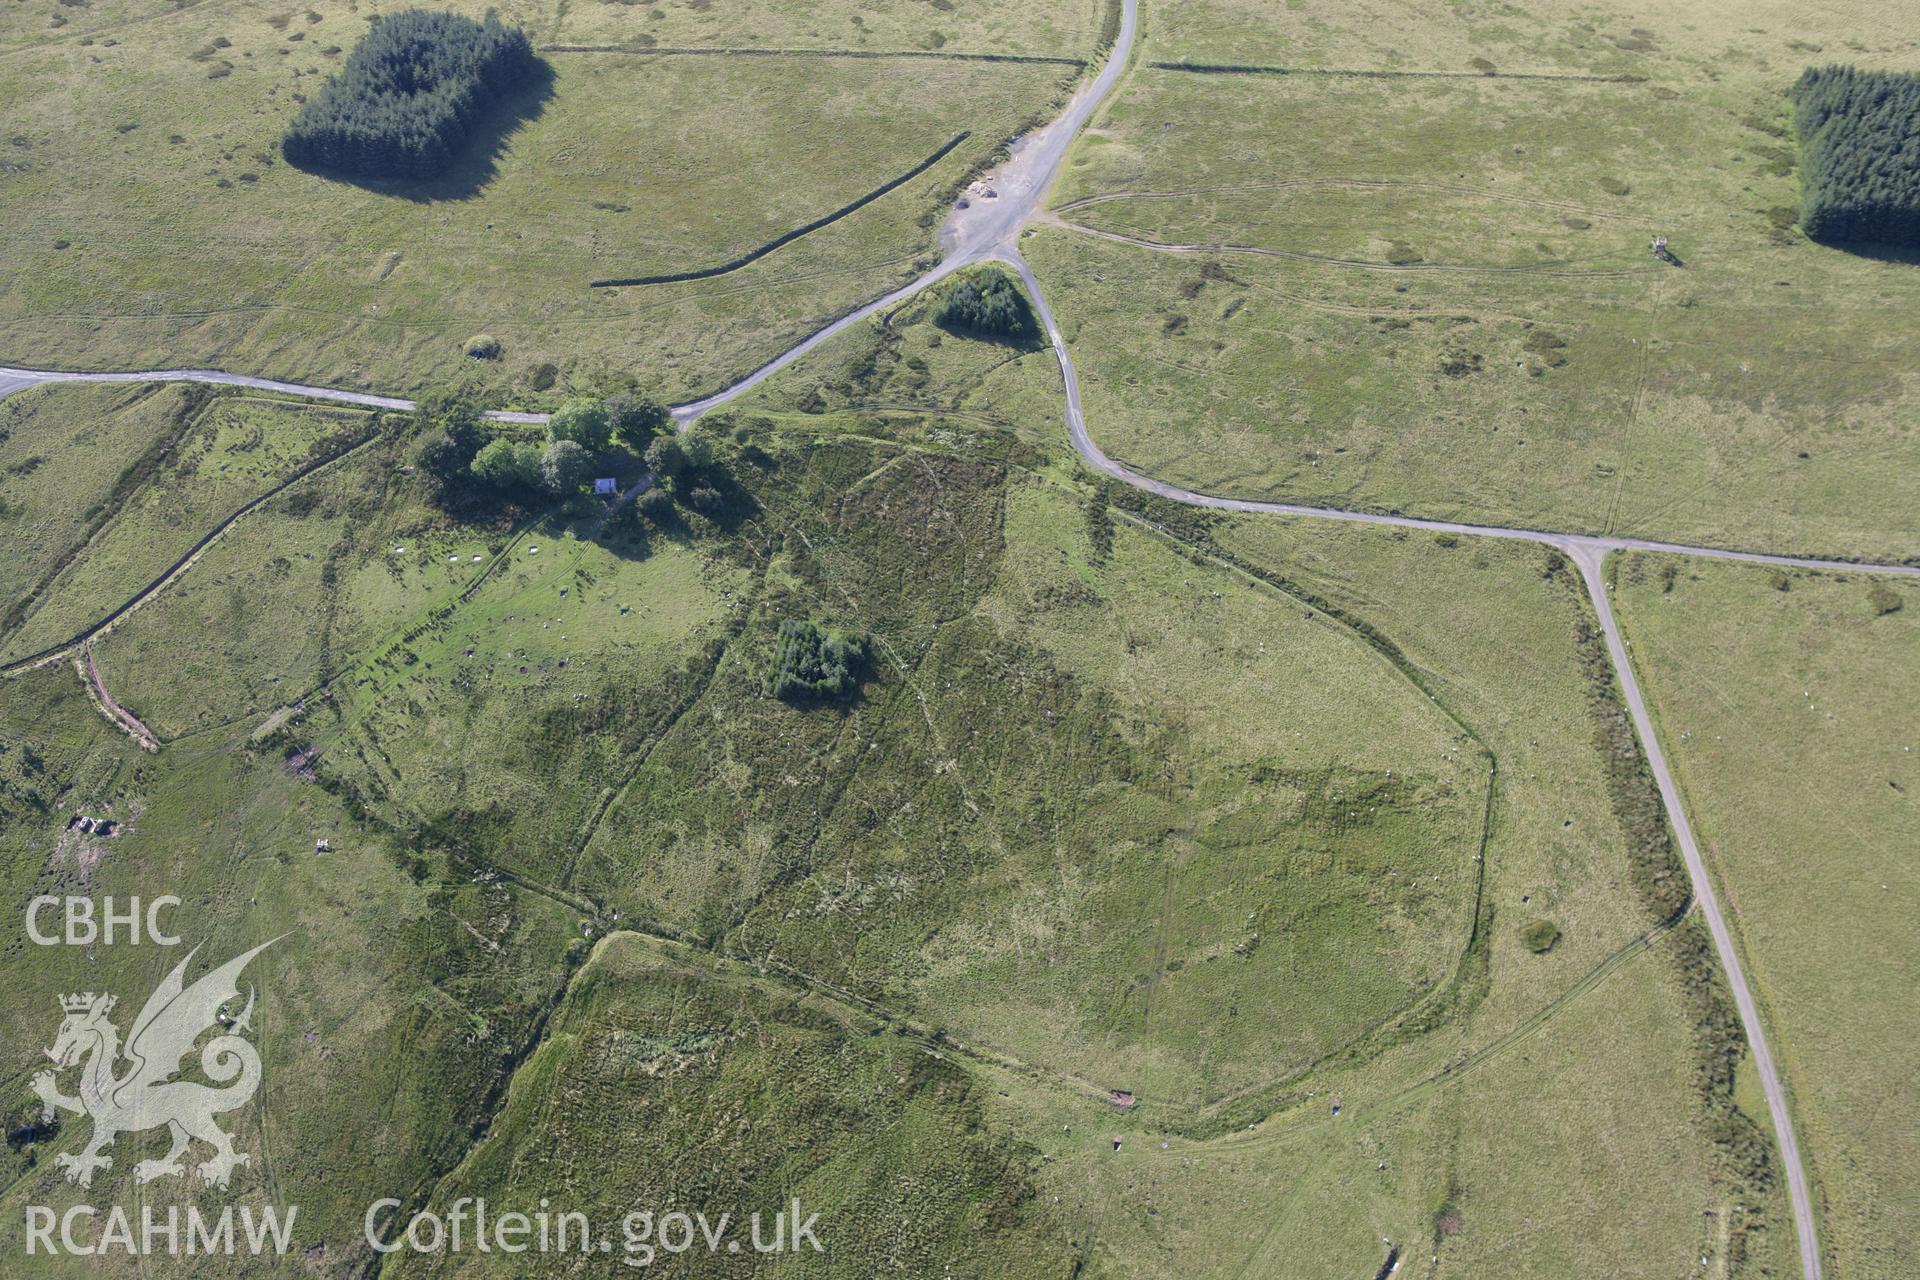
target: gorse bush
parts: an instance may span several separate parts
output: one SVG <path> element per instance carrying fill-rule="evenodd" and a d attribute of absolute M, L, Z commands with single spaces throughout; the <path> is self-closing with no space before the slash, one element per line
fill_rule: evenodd
<path fill-rule="evenodd" d="M 283 153 L 293 165 L 374 177 L 417 178 L 434 176 L 446 169 L 466 142 L 474 126 L 494 100 L 531 76 L 539 65 L 527 34 L 490 16 L 482 23 L 453 13 L 415 9 L 377 19 L 341 69 L 296 116 L 282 142 Z"/>
<path fill-rule="evenodd" d="M 809 620 L 788 619 L 780 624 L 775 660 L 769 675 L 768 688 L 775 696 L 790 701 L 837 698 L 853 691 L 867 659 L 863 640 L 843 630 L 823 628 Z"/>
<path fill-rule="evenodd" d="M 1808 69 L 1794 87 L 1795 126 L 1801 146 L 1803 193 L 1800 224 L 1809 237 L 1827 243 L 1858 242 L 1920 247 L 1920 74 L 1861 71 L 1848 65 Z"/>
<path fill-rule="evenodd" d="M 973 273 L 948 288 L 935 314 L 935 323 L 952 331 L 1018 342 L 1030 341 L 1038 335 L 1038 325 L 1030 304 L 1012 278 L 998 268 L 988 268 Z"/>

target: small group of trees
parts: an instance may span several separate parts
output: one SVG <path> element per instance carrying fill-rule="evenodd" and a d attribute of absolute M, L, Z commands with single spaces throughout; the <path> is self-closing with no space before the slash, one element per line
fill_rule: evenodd
<path fill-rule="evenodd" d="M 424 438 L 417 457 L 445 500 L 468 500 L 485 495 L 528 503 L 541 497 L 564 498 L 578 493 L 594 475 L 601 457 L 617 443 L 636 451 L 646 450 L 671 419 L 666 407 L 644 396 L 627 391 L 607 398 L 577 397 L 567 401 L 549 419 L 544 443 L 508 435 L 490 435 L 478 396 L 469 389 L 441 389 L 424 394 L 415 410 L 416 426 Z"/>
<path fill-rule="evenodd" d="M 494 101 L 538 72 L 541 65 L 525 32 L 489 16 L 482 22 L 449 12 L 413 9 L 378 18 L 338 72 L 297 114 L 281 143 L 284 156 L 293 166 L 382 178 L 425 178 L 441 174 L 456 159 L 482 115 Z"/>
<path fill-rule="evenodd" d="M 1030 303 L 1013 279 L 998 267 L 985 267 L 969 274 L 948 288 L 935 312 L 935 323 L 953 332 L 1017 343 L 1031 342 L 1037 338 L 1039 327 Z"/>
<path fill-rule="evenodd" d="M 1793 90 L 1795 128 L 1800 142 L 1803 191 L 1800 226 L 1811 239 L 1827 243 L 1873 243 L 1920 248 L 1920 73 L 1863 71 L 1847 65 L 1807 69 Z"/>
<path fill-rule="evenodd" d="M 650 441 L 643 456 L 655 483 L 633 505 L 632 512 L 657 528 L 671 528 L 678 519 L 678 507 L 681 503 L 712 520 L 723 520 L 740 496 L 736 486 L 716 455 L 713 438 L 694 432 L 682 436 L 667 432 Z"/>
<path fill-rule="evenodd" d="M 868 659 L 865 640 L 840 628 L 824 628 L 809 619 L 787 619 L 779 627 L 775 657 L 768 676 L 768 690 L 780 699 L 796 702 L 837 699 L 854 692 Z"/>

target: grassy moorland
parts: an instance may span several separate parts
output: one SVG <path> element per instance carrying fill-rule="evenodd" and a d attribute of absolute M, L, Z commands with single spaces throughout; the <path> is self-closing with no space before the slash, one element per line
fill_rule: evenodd
<path fill-rule="evenodd" d="M 1912 796 L 1920 789 L 1920 744 L 1912 733 L 1920 658 L 1920 594 L 1912 586 L 1846 574 L 1771 572 L 1636 554 L 1615 565 L 1616 597 L 1642 681 L 1725 900 L 1739 921 L 1750 976 L 1776 1039 L 1822 1210 L 1823 1242 L 1835 1277 L 1901 1276 L 1917 1265 L 1912 1231 L 1920 1210 L 1906 1173 L 1920 1129 L 1920 1095 L 1900 1052 L 1920 1014 L 1910 975 L 1918 962 L 1911 927 L 1916 891 L 1909 854 L 1920 831 Z"/>
<path fill-rule="evenodd" d="M 1013 343 L 971 340 L 948 332 L 932 321 L 940 298 L 931 290 L 815 349 L 737 402 L 739 414 L 817 414 L 853 410 L 867 416 L 899 421 L 920 420 L 930 442 L 960 441 L 984 428 L 1013 433 L 1041 454 L 1063 451 L 1063 390 L 1054 353 L 1039 342 Z"/>
<path fill-rule="evenodd" d="M 288 119 L 340 64 L 368 16 L 336 3 L 284 14 L 204 6 L 1 53 L 0 111 L 9 121 L 0 186 L 16 219 L 0 256 L 0 346 L 12 359 L 73 368 L 211 364 L 332 384 L 404 390 L 463 363 L 462 344 L 477 332 L 496 336 L 504 351 L 481 371 L 499 388 L 536 401 L 543 386 L 638 369 L 673 397 L 712 389 L 904 276 L 930 249 L 955 181 L 1054 100 L 1078 66 L 901 58 L 650 56 L 628 53 L 549 53 L 551 79 L 503 106 L 461 168 L 434 182 L 356 184 L 294 170 L 277 153 Z M 912 170 L 964 131 L 969 136 L 929 170 L 858 211 L 738 271 L 707 280 L 615 290 L 589 289 L 589 282 L 721 265 Z"/>
<path fill-rule="evenodd" d="M 1057 1190 L 1105 1230 L 1150 1206 L 1135 1246 L 1111 1240 L 1104 1256 L 1125 1274 L 1152 1274 L 1200 1254 L 1223 1273 L 1322 1274 L 1329 1247 L 1356 1269 L 1368 1265 L 1359 1241 L 1420 1239 L 1444 1258 L 1440 1274 L 1529 1274 L 1598 1265 L 1637 1275 L 1667 1249 L 1681 1270 L 1707 1255 L 1705 1274 L 1761 1274 L 1791 1253 L 1782 1200 L 1767 1168 L 1764 1110 L 1741 1087 L 1745 1067 L 1699 934 L 1688 926 L 1640 950 L 1642 875 L 1665 845 L 1646 825 L 1644 778 L 1610 802 L 1622 723 L 1599 696 L 1606 672 L 1575 587 L 1536 550 L 1304 522 L 1216 521 L 1168 507 L 1149 514 L 1229 560 L 1283 582 L 1309 613 L 1333 605 L 1370 625 L 1499 762 L 1496 818 L 1487 851 L 1491 952 L 1478 994 L 1410 1044 L 1388 1038 L 1380 1057 L 1248 1097 L 1254 1115 L 1270 1114 L 1253 1154 L 1190 1145 L 1192 1130 L 1237 1114 L 1233 1103 L 1133 1133 L 1178 1154 L 1154 1159 L 1155 1177 L 1109 1153 L 1104 1124 L 1086 1136 L 1058 1102 L 1030 1102 L 1044 1132 L 1072 1122 L 1074 1137 L 1044 1142 Z M 989 343 L 959 344 L 905 315 L 884 329 L 847 335 L 812 356 L 741 411 L 766 424 L 947 440 L 995 421 L 996 404 L 1029 396 L 1051 376 Z M 1378 1120 L 1346 1137 L 1323 1119 L 1326 1095 L 1345 1090 L 1350 1115 L 1355 1096 L 1392 1100 Z M 1051 405 L 1043 417 L 1007 411 L 1036 443 L 1058 435 Z M 1422 1062 L 1469 1069 L 1424 1087 Z M 1553 1121 L 1513 1130 L 1512 1117 L 1531 1105 Z M 1676 1128 L 1699 1135 L 1700 1148 L 1672 1147 L 1663 1135 Z M 1543 955 L 1527 943 L 1542 924 L 1554 941 Z M 1274 1204 L 1288 1204 L 1283 1226 L 1273 1226 Z M 1608 1150 L 1604 1175 L 1590 1157 Z"/>
<path fill-rule="evenodd" d="M 1036 4 L 1016 4 L 1001 0 L 951 0 L 943 5 L 873 8 L 792 0 L 742 0 L 717 7 L 709 0 L 658 0 L 657 4 L 607 0 L 579 6 L 542 0 L 513 0 L 495 7 L 503 21 L 525 28 L 538 44 L 617 44 L 637 50 L 744 49 L 815 49 L 866 52 L 902 51 L 1086 58 L 1108 20 L 1106 0 L 1053 0 Z M 0 18 L 0 48 L 66 44 L 99 49 L 107 40 L 124 39 L 123 29 L 180 22 L 173 6 L 151 0 L 95 0 L 82 7 L 48 3 L 12 5 Z M 323 5 L 311 10 L 287 9 L 273 15 L 287 34 L 325 21 L 336 9 Z M 344 11 L 355 19 L 409 7 L 401 3 L 364 3 Z"/>
<path fill-rule="evenodd" d="M 149 755 L 108 724 L 64 663 L 0 681 L 0 873 L 16 914 L 35 893 L 180 894 L 179 932 L 218 955 L 285 934 L 256 966 L 266 1088 L 239 1120 L 241 1201 L 301 1205 L 296 1255 L 272 1263 L 64 1258 L 49 1275 L 574 1275 L 592 1262 L 469 1253 L 379 1261 L 360 1235 L 369 1201 L 581 1209 L 607 1234 L 633 1209 L 764 1213 L 795 1197 L 823 1215 L 817 1275 L 1629 1277 L 1757 1280 L 1793 1266 L 1784 1196 L 1741 1039 L 1574 575 L 1544 548 L 1328 523 L 1219 516 L 1090 481 L 1061 441 L 1058 374 L 1045 348 L 957 337 L 922 298 L 830 342 L 693 436 L 704 461 L 628 507 L 445 479 L 434 440 L 395 418 L 184 390 L 57 388 L 0 405 L 7 651 L 25 653 L 86 628 L 241 505 L 285 485 L 96 645 L 104 685 L 165 740 Z M 1198 485 L 1560 525 L 1899 555 L 1910 374 L 1897 346 L 1911 287 L 1896 265 L 1820 256 L 1766 214 L 1790 187 L 1753 56 L 1710 83 L 1698 49 L 1751 48 L 1724 12 L 1687 37 L 1576 26 L 1556 8 L 1496 23 L 1430 19 L 1487 52 L 1650 81 L 1210 76 L 1140 67 L 1061 193 L 1062 215 L 1134 239 L 1235 241 L 1277 252 L 1180 256 L 1050 227 L 1026 241 L 1079 357 L 1094 433 L 1136 465 Z M 725 380 L 926 250 L 941 188 L 1059 86 L 1062 67 L 916 60 L 557 53 L 554 89 L 467 189 L 405 194 L 334 185 L 258 160 L 361 13 L 160 12 L 100 1 L 9 12 L 1 103 L 28 121 L 14 169 L 33 216 L 97 217 L 88 241 L 46 224 L 1 251 L 0 333 L 46 337 L 76 360 L 203 358 L 328 380 L 418 385 L 484 330 L 505 346 L 483 378 L 526 404 L 629 371 L 672 393 Z M 1874 965 L 1900 971 L 1899 848 L 1898 664 L 1913 593 L 1630 559 L 1621 604 L 1781 1038 L 1843 1268 L 1899 1275 L 1904 1096 L 1872 1051 L 1901 1043 L 1903 1006 L 1863 972 L 1800 972 L 1821 920 L 1865 921 Z M 63 990 L 143 995 L 175 959 L 157 948 L 38 949 L 10 936 L 0 1101 L 9 1122 L 0 1249 L 18 1253 L 25 1204 L 183 1203 L 191 1188 L 132 1182 L 133 1140 L 91 1193 L 54 1172 L 85 1126 L 34 1134 L 30 1087 Z M 675 3 L 505 13 L 561 43 L 699 42 L 752 24 L 768 46 L 830 39 L 921 51 L 1091 39 L 1099 6 L 710 9 Z M 977 136 L 919 181 L 743 273 L 691 286 L 585 295 L 584 277 L 700 265 L 907 167 L 963 126 Z M 1852 807 L 1845 885 L 1819 884 L 1791 854 L 1834 838 L 1767 808 L 1807 776 L 1778 746 L 1807 737 Z M 1267 15 L 1247 58 L 1312 35 L 1327 65 L 1408 66 L 1379 25 L 1320 8 Z M 776 696 L 783 626 L 802 620 L 853 638 L 854 687 Z M 1213 0 L 1196 14 L 1150 11 L 1146 57 L 1215 56 L 1255 9 Z M 1708 646 L 1831 706 L 1770 687 L 1704 706 L 1659 671 Z M 1639 242 L 1656 214 L 1687 266 L 1652 263 Z M 66 831 L 75 809 L 123 822 L 112 838 Z M 668 1270 L 732 1275 L 740 1264 L 694 1253 Z M 1692 715 L 1730 743 L 1694 759 Z M 197 104 L 176 127 L 134 103 Z"/>
<path fill-rule="evenodd" d="M 255 1163 L 235 1176 L 235 1202 L 298 1204 L 299 1249 L 322 1245 L 333 1262 L 355 1256 L 364 1201 L 384 1194 L 424 1197 L 438 1173 L 452 1166 L 563 979 L 574 916 L 539 896 L 454 873 L 355 821 L 324 791 L 285 768 L 280 752 L 249 744 L 246 727 L 169 746 L 159 757 L 144 755 L 95 712 L 71 671 L 59 666 L 7 681 L 0 703 L 0 867 L 9 915 L 23 920 L 27 899 L 40 894 L 178 896 L 184 901 L 170 918 L 186 946 L 203 945 L 202 959 L 225 959 L 270 938 L 281 938 L 248 969 L 260 995 L 253 1024 L 266 1068 L 258 1105 L 223 1119 Z M 58 993 L 102 989 L 120 994 L 123 1033 L 146 994 L 184 954 L 184 947 L 37 947 L 17 925 L 4 940 L 9 998 L 0 1014 L 0 1080 L 9 1132 L 38 1118 L 28 1084 L 59 1024 Z M 22 1257 L 22 1205 L 210 1203 L 172 1179 L 137 1188 L 131 1174 L 136 1157 L 159 1154 L 165 1143 L 122 1138 L 113 1167 L 85 1192 L 62 1180 L 50 1154 L 76 1146 L 89 1126 L 69 1115 L 51 1138 L 7 1147 L 1 1250 Z M 32 1260 L 35 1275 L 241 1275 L 250 1263 L 240 1258 L 147 1259 L 139 1270 L 125 1254 Z M 123 828 L 105 840 L 62 829 L 71 809 L 116 817 Z M 298 1252 L 275 1273 L 294 1274 Z"/>
<path fill-rule="evenodd" d="M 934 335 L 903 317 L 886 374 L 973 402 L 973 416 L 834 408 L 841 381 L 795 370 L 819 413 L 763 406 L 703 424 L 737 490 L 717 516 L 685 509 L 614 528 L 583 506 L 493 527 L 430 511 L 385 441 L 264 506 L 98 647 L 115 695 L 175 735 L 158 756 L 141 756 L 88 707 L 71 671 L 53 667 L 7 685 L 6 708 L 37 729 L 30 754 L 8 755 L 8 839 L 19 884 L 150 885 L 189 875 L 198 934 L 271 937 L 297 902 L 326 964 L 359 968 L 300 1000 L 413 1004 L 413 1021 L 373 1020 L 391 1040 L 280 1069 L 347 1040 L 339 1016 L 306 1011 L 268 1032 L 267 1177 L 241 1194 L 299 1200 L 329 1261 L 364 1258 L 356 1216 L 372 1194 L 522 1196 L 550 1177 L 595 1207 L 628 1203 L 605 1169 L 635 1165 L 665 1205 L 756 1205 L 794 1190 L 840 1209 L 852 1259 L 878 1248 L 871 1197 L 911 1175 L 912 1256 L 962 1257 L 976 1228 L 1003 1275 L 1072 1254 L 1096 1275 L 1367 1272 L 1394 1246 L 1439 1255 L 1438 1275 L 1671 1274 L 1707 1254 L 1713 1274 L 1755 1274 L 1784 1244 L 1771 1191 L 1718 1136 L 1752 1132 L 1718 1077 L 1685 928 L 1653 936 L 1633 811 L 1609 800 L 1607 723 L 1595 716 L 1578 593 L 1534 551 L 1293 524 L 1213 521 L 1083 489 L 1024 410 L 996 408 L 987 389 L 1049 375 L 989 344 Z M 872 659 L 850 701 L 796 706 L 766 692 L 776 632 L 787 617 L 809 617 L 864 636 Z M 317 1118 L 360 1097 L 374 1063 L 421 1086 L 383 1164 Z M 542 1037 L 527 1011 L 566 976 L 558 952 L 582 925 L 677 937 L 734 958 L 729 964 L 618 939 L 574 986 Z M 56 834 L 67 804 L 135 818 L 134 832 L 96 848 Z M 582 1150 L 647 1150 L 670 1113 L 704 1157 L 611 1164 Z M 313 635 L 264 657 L 249 618 L 305 606 Z M 790 1153 L 858 1102 L 818 1173 L 789 1172 Z M 25 1010 L 12 1071 L 23 1086 L 37 1026 Z M 467 1153 L 473 1107 L 495 1116 L 495 1138 Z M 440 943 L 453 935 L 484 962 L 447 968 Z M 310 982 L 304 951 L 262 988 Z M 77 980 L 34 965 L 22 990 Z M 304 1086 L 341 1072 L 333 1103 Z M 14 1195 L 53 1195 L 44 1173 Z M 519 1069 L 504 1111 L 491 1091 Z M 850 363 L 876 335 L 847 334 Z"/>
<path fill-rule="evenodd" d="M 5 592 L 7 628 L 17 625 L 54 573 L 113 515 L 115 503 L 142 480 L 144 472 L 189 429 L 191 394 L 183 389 L 158 390 L 139 387 L 35 388 L 0 401 L 0 528 L 4 529 L 6 553 L 0 564 L 0 592 Z"/>
<path fill-rule="evenodd" d="M 118 455 L 121 470 L 111 494 L 83 511 L 84 537 L 69 540 L 43 573 L 36 590 L 15 600 L 1 654 L 14 660 L 64 642 L 97 623 L 153 581 L 232 515 L 270 492 L 296 489 L 303 475 L 366 439 L 373 431 L 372 415 L 358 410 L 311 407 L 266 399 L 210 395 L 197 390 L 154 392 L 154 403 L 167 417 L 164 432 L 143 453 Z M 103 426 L 89 413 L 93 396 L 62 388 L 49 390 L 49 413 L 33 448 L 76 454 L 94 445 Z"/>
<path fill-rule="evenodd" d="M 1904 513 L 1914 504 L 1916 381 L 1900 345 L 1920 282 L 1910 265 L 1813 246 L 1791 226 L 1798 200 L 1785 93 L 1807 59 L 1900 57 L 1863 24 L 1860 44 L 1829 30 L 1826 52 L 1743 30 L 1729 12 L 1668 37 L 1541 15 L 1481 24 L 1435 17 L 1436 40 L 1383 45 L 1389 29 L 1342 10 L 1264 16 L 1276 61 L 1340 73 L 1249 75 L 1155 69 L 1154 61 L 1263 61 L 1262 44 L 1206 44 L 1207 15 L 1255 20 L 1251 9 L 1225 3 L 1181 11 L 1150 27 L 1145 59 L 1078 149 L 1053 203 L 1060 219 L 1136 241 L 1242 249 L 1188 255 L 1044 228 L 1027 247 L 1075 351 L 1094 434 L 1118 459 L 1199 489 L 1498 522 L 1847 555 L 1910 556 Z M 1542 76 L 1479 75 L 1449 35 L 1484 36 L 1491 66 L 1552 71 Z M 1654 259 L 1648 242 L 1666 235 L 1679 264 Z"/>
<path fill-rule="evenodd" d="M 775 1239 L 775 1214 L 816 1215 L 820 1254 L 809 1248 L 760 1266 L 829 1276 L 910 1276 L 946 1273 L 1047 1278 L 1070 1275 L 1078 1252 L 1033 1184 L 1037 1153 L 993 1113 L 988 1085 L 929 1043 L 856 1008 L 797 992 L 746 967 L 626 932 L 607 937 L 578 974 L 545 1040 L 516 1077 L 494 1135 L 440 1186 L 432 1202 L 439 1212 L 464 1195 L 503 1205 L 554 1201 L 583 1214 L 619 1257 L 636 1266 L 650 1258 L 697 1275 L 741 1269 L 696 1252 L 675 1263 L 673 1229 L 641 1231 L 627 1219 L 636 1210 L 662 1217 L 676 1210 L 732 1215 L 731 1242 L 743 1253 Z M 524 1259 L 409 1255 L 391 1270 L 399 1276 L 511 1276 L 528 1274 Z M 563 1274 L 573 1259 L 546 1259 L 539 1274 Z"/>
<path fill-rule="evenodd" d="M 1577 4 L 1556 0 L 1527 6 L 1524 14 L 1466 8 L 1436 10 L 1409 0 L 1275 8 L 1255 0 L 1198 0 L 1156 12 L 1143 37 L 1143 59 L 1208 64 L 1252 64 L 1322 71 L 1346 69 L 1477 74 L 1533 72 L 1649 76 L 1705 76 L 1713 72 L 1784 74 L 1789 82 L 1814 54 L 1875 66 L 1900 59 L 1912 50 L 1912 35 L 1889 26 L 1871 6 L 1800 5 L 1784 0 L 1697 7 L 1680 20 L 1661 23 L 1616 2 Z"/>

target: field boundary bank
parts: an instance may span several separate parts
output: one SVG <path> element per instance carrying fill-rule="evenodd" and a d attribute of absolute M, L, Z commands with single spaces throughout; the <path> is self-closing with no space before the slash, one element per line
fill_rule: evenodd
<path fill-rule="evenodd" d="M 174 412 L 170 429 L 153 441 L 125 466 L 100 504 L 98 514 L 88 519 L 84 531 L 68 551 L 60 556 L 0 618 L 0 643 L 10 642 L 15 632 L 26 625 L 58 580 L 114 520 L 130 498 L 144 486 L 150 476 L 199 424 L 202 410 L 214 393 L 203 384 L 190 384 L 181 404 Z M 160 383 L 132 384 L 135 391 L 108 413 L 115 415 L 131 408 L 160 391 Z"/>
<path fill-rule="evenodd" d="M 1269 76 L 1294 75 L 1339 78 L 1384 79 L 1511 80 L 1614 84 L 1644 84 L 1649 80 L 1645 76 L 1626 74 L 1607 75 L 1578 73 L 1478 71 L 1386 70 L 1290 67 L 1275 65 L 1191 63 L 1153 61 L 1145 64 L 1149 69 L 1200 74 Z"/>
<path fill-rule="evenodd" d="M 1321 188 L 1398 192 L 1414 190 L 1475 197 L 1566 211 L 1601 220 L 1633 221 L 1636 215 L 1594 208 L 1574 202 L 1458 184 L 1414 180 L 1316 176 L 1293 178 L 1276 181 L 1164 189 L 1125 189 L 1084 196 L 1051 207 L 1050 217 L 1114 201 L 1137 200 L 1187 199 L 1207 195 L 1233 195 Z"/>
<path fill-rule="evenodd" d="M 1270 257 L 1286 260 L 1385 272 L 1474 273 L 1547 276 L 1567 278 L 1618 278 L 1655 273 L 1660 267 L 1630 266 L 1573 269 L 1568 259 L 1524 264 L 1477 264 L 1430 262 L 1378 262 L 1262 246 L 1225 243 L 1180 243 L 1160 241 L 1050 216 L 1045 221 L 1062 230 L 1149 251 L 1180 255 L 1232 254 Z"/>
<path fill-rule="evenodd" d="M 685 282 L 711 278 L 738 270 L 815 231 L 819 230 L 888 194 L 931 168 L 971 136 L 971 131 L 962 131 L 908 171 L 869 191 L 855 200 L 821 217 L 794 229 L 723 264 L 691 271 L 637 277 L 604 279 L 589 282 L 591 288 L 611 288 Z"/>
<path fill-rule="evenodd" d="M 243 518 L 307 478 L 360 451 L 384 437 L 385 433 L 374 426 L 360 439 L 338 452 L 304 465 L 279 484 L 249 501 L 217 524 L 162 573 L 109 613 L 77 634 L 58 644 L 0 665 L 0 676 L 16 676 L 52 662 L 80 645 L 91 643 L 168 586 L 190 568 L 207 549 Z"/>
<path fill-rule="evenodd" d="M 753 48 L 714 46 L 645 46 L 629 44 L 546 44 L 537 47 L 537 52 L 545 54 L 622 54 L 634 56 L 801 58 L 815 57 L 866 60 L 916 59 L 942 61 L 1086 67 L 1088 60 L 1063 56 L 954 52 L 923 50 L 862 50 L 827 48 Z"/>

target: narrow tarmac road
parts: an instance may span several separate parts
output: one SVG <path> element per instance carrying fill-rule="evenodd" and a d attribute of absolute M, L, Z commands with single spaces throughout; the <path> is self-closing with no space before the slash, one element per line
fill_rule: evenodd
<path fill-rule="evenodd" d="M 1019 236 L 1036 218 L 1074 140 L 1126 70 L 1137 30 L 1137 0 L 1124 0 L 1121 25 L 1114 45 L 1099 74 L 1076 92 L 1060 116 L 1009 145 L 1010 158 L 993 174 L 994 199 L 976 199 L 951 214 L 941 231 L 942 261 L 915 280 L 855 310 L 722 390 L 672 410 L 682 427 L 750 390 L 838 334 L 973 264 L 1001 260 L 1018 272 L 1034 302 L 1059 363 L 1066 396 L 1066 422 L 1073 447 L 1093 471 L 1176 502 L 1229 511 L 1364 523 L 1538 543 L 1563 551 L 1577 564 L 1597 615 L 1634 724 L 1675 831 L 1698 903 L 1733 994 L 1772 1118 L 1794 1218 L 1803 1280 L 1821 1280 L 1822 1270 L 1811 1200 L 1785 1095 L 1733 940 L 1656 735 L 1608 600 L 1602 568 L 1606 554 L 1621 550 L 1661 551 L 1750 563 L 1920 577 L 1920 565 L 1869 564 L 1675 544 L 1643 539 L 1560 533 L 1215 496 L 1185 489 L 1137 473 L 1106 456 L 1087 430 L 1071 354 L 1037 279 L 1017 248 Z M 412 400 L 205 370 L 174 370 L 84 373 L 0 367 L 0 396 L 41 383 L 188 381 L 212 383 L 401 411 L 412 409 Z M 545 414 L 494 412 L 495 420 L 536 425 L 548 420 Z"/>

